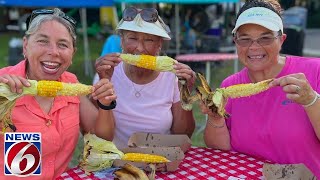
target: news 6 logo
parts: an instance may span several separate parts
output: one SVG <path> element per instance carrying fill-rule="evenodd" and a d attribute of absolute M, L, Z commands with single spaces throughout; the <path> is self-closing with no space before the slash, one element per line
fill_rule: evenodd
<path fill-rule="evenodd" d="M 22 177 L 26 177 L 32 175 L 41 175 L 41 133 L 18 133 L 5 133 L 4 149 L 5 151 L 4 157 L 5 161 L 4 170 L 5 175 L 17 176 Z"/>

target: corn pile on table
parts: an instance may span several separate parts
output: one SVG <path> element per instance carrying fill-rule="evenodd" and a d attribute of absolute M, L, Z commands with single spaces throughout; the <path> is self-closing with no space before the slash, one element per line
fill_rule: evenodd
<path fill-rule="evenodd" d="M 179 179 L 228 179 L 229 177 L 233 177 L 243 179 L 262 179 L 262 170 L 263 164 L 267 161 L 249 156 L 239 153 L 231 151 L 222 151 L 208 148 L 198 147 L 191 147 L 186 153 L 183 161 L 177 170 L 173 172 L 156 172 L 156 179 L 160 180 Z M 56 179 L 59 180 L 77 180 L 81 179 L 92 180 L 101 180 L 110 179 L 110 176 L 105 178 L 96 178 L 93 174 L 89 176 L 84 173 L 85 172 L 78 168 L 73 168 L 64 173 Z"/>

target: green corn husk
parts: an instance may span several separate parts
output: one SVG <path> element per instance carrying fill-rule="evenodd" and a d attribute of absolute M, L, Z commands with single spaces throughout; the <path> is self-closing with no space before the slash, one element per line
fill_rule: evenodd
<path fill-rule="evenodd" d="M 11 114 L 12 110 L 15 105 L 16 99 L 24 95 L 36 95 L 37 93 L 37 81 L 31 80 L 29 80 L 29 81 L 31 85 L 30 87 L 23 87 L 23 92 L 20 94 L 11 92 L 10 88 L 7 84 L 3 83 L 0 83 L 0 121 L 2 124 L 2 133 L 6 132 L 6 129 L 9 128 L 13 131 L 16 131 L 16 128 L 13 123 L 11 119 Z"/>
<path fill-rule="evenodd" d="M 83 169 L 88 175 L 92 172 L 97 171 L 111 167 L 115 159 L 120 159 L 125 155 L 120 151 L 119 151 L 113 143 L 100 138 L 93 134 L 87 133 L 84 137 L 84 146 L 83 157 L 79 165 L 81 169 Z"/>

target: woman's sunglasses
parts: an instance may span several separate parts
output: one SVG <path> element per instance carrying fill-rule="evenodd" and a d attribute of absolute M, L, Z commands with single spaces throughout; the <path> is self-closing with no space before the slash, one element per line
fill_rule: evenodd
<path fill-rule="evenodd" d="M 133 21 L 136 16 L 140 13 L 141 18 L 145 21 L 150 23 L 154 23 L 158 20 L 167 33 L 171 32 L 170 31 L 169 27 L 163 22 L 161 18 L 159 18 L 158 12 L 156 9 L 152 8 L 146 8 L 139 10 L 133 7 L 127 7 L 123 12 L 123 18 L 121 18 L 125 21 Z"/>
<path fill-rule="evenodd" d="M 55 11 L 50 9 L 40 9 L 32 11 L 32 14 L 27 18 L 26 22 L 27 30 L 28 30 L 30 25 L 34 18 L 35 18 L 39 15 L 43 15 L 54 14 Z M 76 20 L 69 16 L 65 15 L 65 13 L 59 13 L 59 16 L 63 18 L 69 22 L 73 27 L 75 30 L 76 28 Z"/>

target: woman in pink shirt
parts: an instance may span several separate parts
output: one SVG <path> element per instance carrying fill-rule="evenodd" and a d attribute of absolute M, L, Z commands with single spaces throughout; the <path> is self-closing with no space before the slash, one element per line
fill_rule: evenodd
<path fill-rule="evenodd" d="M 320 102 L 319 98 L 320 86 L 320 59 L 280 55 L 281 46 L 287 37 L 283 30 L 283 23 L 280 16 L 281 12 L 281 8 L 279 4 L 276 0 L 251 0 L 246 2 L 239 12 L 233 33 L 239 59 L 245 67 L 243 70 L 226 78 L 222 83 L 222 87 L 245 83 L 254 83 L 273 78 L 276 79 L 269 85 L 273 88 L 253 96 L 234 99 L 229 99 L 225 109 L 231 116 L 227 119 L 223 118 L 218 115 L 211 112 L 201 103 L 203 113 L 208 113 L 207 125 L 205 130 L 204 137 L 207 146 L 225 150 L 233 150 L 267 159 L 280 164 L 292 164 L 303 163 L 320 179 Z"/>
<path fill-rule="evenodd" d="M 84 132 L 89 132 L 94 133 L 103 138 L 110 140 L 113 117 L 112 111 L 106 109 L 111 109 L 113 105 L 112 103 L 116 98 L 114 92 L 112 83 L 105 79 L 101 79 L 93 88 L 92 98 L 100 102 L 100 106 L 104 109 L 97 109 L 95 107 L 87 97 L 65 97 L 59 96 L 54 98 L 34 96 L 24 96 L 18 99 L 12 113 L 12 120 L 16 127 L 16 132 L 34 132 L 41 133 L 41 145 L 42 149 L 41 154 L 41 175 L 37 176 L 30 176 L 26 179 L 53 179 L 63 173 L 67 167 L 77 143 L 80 129 Z M 72 64 L 72 58 L 76 51 L 76 37 L 75 30 L 76 22 L 61 11 L 56 8 L 52 10 L 46 9 L 33 11 L 27 22 L 27 30 L 23 39 L 23 54 L 26 59 L 14 66 L 4 68 L 0 70 L 0 82 L 5 83 L 11 87 L 12 92 L 18 93 L 22 91 L 23 86 L 30 86 L 27 79 L 40 80 L 51 80 L 72 83 L 78 82 L 76 76 L 66 71 L 68 67 Z M 4 176 L 4 158 L 0 158 L 0 179 L 19 179 L 19 173 L 9 176 Z M 0 143 L 0 154 L 3 155 L 3 136 L 1 136 Z M 21 173 L 29 169 L 21 167 Z"/>

